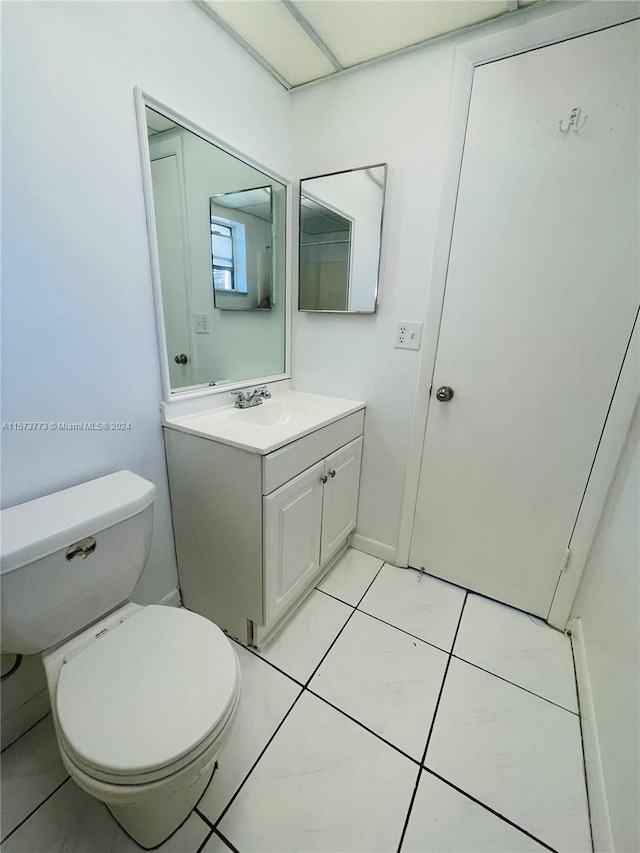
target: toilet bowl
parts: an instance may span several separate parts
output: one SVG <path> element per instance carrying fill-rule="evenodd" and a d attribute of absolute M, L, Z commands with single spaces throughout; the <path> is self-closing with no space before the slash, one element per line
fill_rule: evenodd
<path fill-rule="evenodd" d="M 159 845 L 183 823 L 200 799 L 214 771 L 216 759 L 231 733 L 239 704 L 240 674 L 236 655 L 229 640 L 218 627 L 206 619 L 182 608 L 134 604 L 119 597 L 125 586 L 130 594 L 149 553 L 154 486 L 129 472 L 120 472 L 2 512 L 2 651 L 20 653 L 41 652 L 47 680 L 56 735 L 62 759 L 71 777 L 88 793 L 104 803 L 124 830 L 146 850 Z"/>

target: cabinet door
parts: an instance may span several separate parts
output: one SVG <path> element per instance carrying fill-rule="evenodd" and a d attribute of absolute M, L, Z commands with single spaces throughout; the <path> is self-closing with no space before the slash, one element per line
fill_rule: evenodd
<path fill-rule="evenodd" d="M 334 453 L 325 460 L 325 474 L 327 481 L 324 490 L 324 502 L 322 524 L 321 562 L 325 563 L 335 552 L 356 524 L 362 448 L 362 438 L 360 437 Z"/>
<path fill-rule="evenodd" d="M 265 606 L 267 624 L 272 623 L 300 593 L 320 567 L 320 541 L 322 518 L 324 462 L 320 462 L 263 499 L 264 514 Z"/>

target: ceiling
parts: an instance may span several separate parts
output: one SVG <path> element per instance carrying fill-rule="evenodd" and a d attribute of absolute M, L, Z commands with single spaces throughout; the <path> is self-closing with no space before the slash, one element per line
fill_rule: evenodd
<path fill-rule="evenodd" d="M 517 10 L 519 6 L 529 5 L 534 0 L 294 0 L 195 0 L 196 4 L 233 37 L 288 90 L 425 43 L 467 27 L 474 26 Z"/>

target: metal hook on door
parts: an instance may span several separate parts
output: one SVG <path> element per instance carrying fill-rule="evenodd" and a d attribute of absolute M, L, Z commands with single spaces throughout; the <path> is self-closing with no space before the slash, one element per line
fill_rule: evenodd
<path fill-rule="evenodd" d="M 563 121 L 559 121 L 559 129 L 562 134 L 565 135 L 573 128 L 574 132 L 580 132 L 583 128 L 589 115 L 585 115 L 580 124 L 581 108 L 579 107 L 574 107 L 570 113 L 568 124 L 566 128 L 563 128 Z"/>

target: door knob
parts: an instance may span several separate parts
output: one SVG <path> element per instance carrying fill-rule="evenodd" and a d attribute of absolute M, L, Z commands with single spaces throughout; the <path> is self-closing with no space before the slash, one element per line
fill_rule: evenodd
<path fill-rule="evenodd" d="M 183 353 L 175 356 L 175 363 L 180 364 L 184 365 L 188 363 L 188 356 Z"/>
<path fill-rule="evenodd" d="M 454 392 L 452 388 L 448 386 L 442 386 L 437 389 L 436 393 L 436 397 L 439 401 L 444 402 L 448 402 L 454 397 Z"/>

